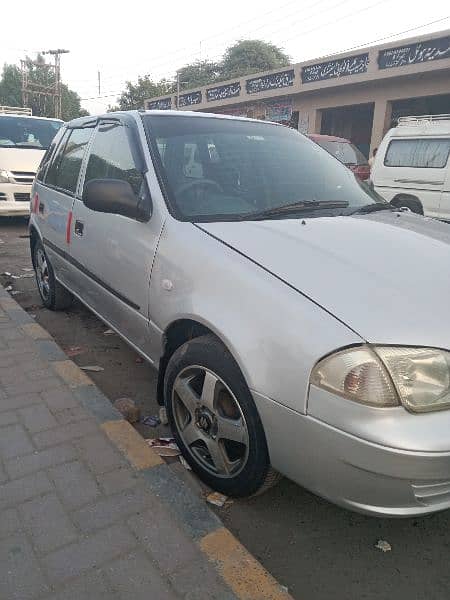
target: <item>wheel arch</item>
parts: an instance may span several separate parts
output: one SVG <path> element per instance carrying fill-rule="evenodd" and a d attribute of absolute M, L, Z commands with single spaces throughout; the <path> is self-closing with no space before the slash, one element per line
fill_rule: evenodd
<path fill-rule="evenodd" d="M 423 205 L 419 198 L 413 194 L 403 192 L 395 195 L 393 199 L 391 200 L 391 204 L 399 208 L 403 206 L 407 206 L 409 208 L 414 212 L 418 214 L 424 214 Z"/>
<path fill-rule="evenodd" d="M 29 230 L 30 238 L 29 238 L 31 257 L 33 267 L 35 266 L 34 261 L 34 248 L 36 244 L 37 241 L 42 241 L 41 237 L 36 227 L 32 224 L 30 224 L 29 226 Z"/>
<path fill-rule="evenodd" d="M 241 361 L 238 360 L 234 351 L 223 337 L 211 324 L 203 322 L 199 319 L 195 317 L 183 317 L 172 321 L 165 329 L 163 335 L 163 352 L 160 358 L 159 363 L 157 389 L 157 398 L 158 404 L 162 406 L 164 403 L 163 393 L 164 379 L 168 362 L 175 351 L 183 344 L 192 339 L 205 335 L 212 335 L 218 339 L 224 346 L 235 360 L 243 375 L 245 380 L 247 380 Z"/>

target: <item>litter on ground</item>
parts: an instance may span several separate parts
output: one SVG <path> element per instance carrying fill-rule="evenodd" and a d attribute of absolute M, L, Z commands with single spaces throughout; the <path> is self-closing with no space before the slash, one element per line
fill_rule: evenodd
<path fill-rule="evenodd" d="M 179 457 L 180 464 L 181 463 L 186 470 L 192 470 L 189 464 L 186 460 L 181 454 Z"/>
<path fill-rule="evenodd" d="M 167 414 L 165 407 L 161 407 L 159 410 L 159 418 L 162 425 L 168 425 L 168 421 Z"/>
<path fill-rule="evenodd" d="M 87 366 L 82 366 L 79 368 L 85 371 L 95 372 L 99 372 L 104 371 L 104 368 L 97 365 L 85 365 Z"/>
<path fill-rule="evenodd" d="M 5 290 L 9 292 L 13 290 L 13 287 L 10 285 L 6 287 Z"/>
<path fill-rule="evenodd" d="M 140 409 L 136 406 L 134 401 L 129 398 L 124 397 L 116 400 L 113 405 L 124 417 L 127 421 L 131 423 L 137 423 L 140 419 Z"/>
<path fill-rule="evenodd" d="M 180 455 L 180 451 L 178 447 L 173 438 L 161 437 L 163 438 L 154 438 L 146 440 L 147 444 L 160 456 L 165 457 L 176 457 Z"/>
<path fill-rule="evenodd" d="M 390 543 L 385 540 L 380 540 L 379 539 L 375 545 L 375 549 L 376 548 L 384 552 L 388 552 L 392 550 Z"/>
<path fill-rule="evenodd" d="M 228 497 L 218 492 L 211 492 L 206 498 L 207 502 L 214 505 L 219 507 L 223 507 L 226 503 L 230 503 L 231 502 Z"/>
<path fill-rule="evenodd" d="M 103 332 L 103 335 L 114 335 L 115 333 L 116 332 L 111 329 L 108 329 Z"/>
<path fill-rule="evenodd" d="M 158 426 L 161 422 L 158 416 L 156 415 L 151 415 L 142 418 L 141 423 L 148 426 L 153 427 L 154 427 Z"/>
<path fill-rule="evenodd" d="M 73 347 L 69 347 L 65 352 L 67 356 L 72 357 L 79 355 L 85 352 L 85 350 L 83 347 L 79 346 L 71 346 Z"/>

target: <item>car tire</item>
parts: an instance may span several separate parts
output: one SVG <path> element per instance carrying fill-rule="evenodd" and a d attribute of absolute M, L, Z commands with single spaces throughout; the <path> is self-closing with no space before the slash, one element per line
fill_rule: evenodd
<path fill-rule="evenodd" d="M 408 208 L 411 212 L 422 215 L 424 214 L 422 203 L 416 197 L 408 195 L 398 195 L 391 201 L 391 205 L 398 208 L 404 208 L 402 207 Z"/>
<path fill-rule="evenodd" d="M 44 247 L 40 240 L 37 240 L 33 247 L 33 262 L 38 290 L 42 301 L 46 308 L 56 311 L 69 308 L 73 301 L 73 295 L 63 286 L 56 280 L 53 268 L 46 254 Z"/>
<path fill-rule="evenodd" d="M 236 362 L 228 351 L 214 335 L 205 335 L 188 341 L 175 351 L 168 363 L 164 380 L 164 397 L 169 423 L 182 454 L 193 470 L 207 485 L 228 496 L 243 497 L 261 493 L 276 483 L 281 476 L 271 468 L 264 430 L 250 391 Z"/>

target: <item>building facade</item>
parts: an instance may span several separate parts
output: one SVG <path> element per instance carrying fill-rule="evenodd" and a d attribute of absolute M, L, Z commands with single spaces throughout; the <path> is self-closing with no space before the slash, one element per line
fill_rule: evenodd
<path fill-rule="evenodd" d="M 385 133 L 400 116 L 410 115 L 450 113 L 450 30 L 343 53 L 321 59 L 298 63 L 285 68 L 269 71 L 182 92 L 178 100 L 176 94 L 145 100 L 145 109 L 168 109 L 191 110 L 251 117 L 281 122 L 296 128 L 305 133 L 321 133 L 348 138 L 367 156 L 381 141 Z"/>

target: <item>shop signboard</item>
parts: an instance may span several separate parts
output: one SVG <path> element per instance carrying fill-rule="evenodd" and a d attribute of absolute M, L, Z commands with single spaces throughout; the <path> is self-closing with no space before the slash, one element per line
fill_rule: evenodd
<path fill-rule="evenodd" d="M 385 69 L 398 67 L 432 61 L 446 58 L 450 58 L 450 36 L 446 36 L 441 38 L 396 47 L 380 51 L 378 57 L 378 65 L 380 69 Z"/>
<path fill-rule="evenodd" d="M 200 104 L 202 100 L 202 95 L 201 91 L 197 91 L 188 93 L 179 96 L 179 107 L 181 107 L 193 105 Z"/>
<path fill-rule="evenodd" d="M 160 99 L 152 101 L 147 101 L 147 110 L 167 110 L 171 109 L 172 104 L 172 100 L 170 96 L 169 98 Z"/>
<path fill-rule="evenodd" d="M 279 122 L 286 122 L 291 120 L 293 107 L 292 99 L 284 101 L 272 102 L 266 104 L 265 111 L 265 119 L 270 121 Z"/>
<path fill-rule="evenodd" d="M 216 101 L 222 100 L 239 96 L 241 91 L 241 86 L 240 82 L 234 82 L 234 83 L 222 85 L 207 89 L 206 94 L 207 102 Z"/>
<path fill-rule="evenodd" d="M 248 94 L 252 94 L 292 86 L 294 82 L 295 74 L 293 69 L 284 71 L 246 80 L 246 89 Z"/>
<path fill-rule="evenodd" d="M 302 83 L 310 83 L 345 76 L 349 76 L 367 72 L 369 61 L 369 57 L 368 53 L 364 53 L 355 56 L 324 62 L 303 67 L 301 73 L 301 77 Z"/>

